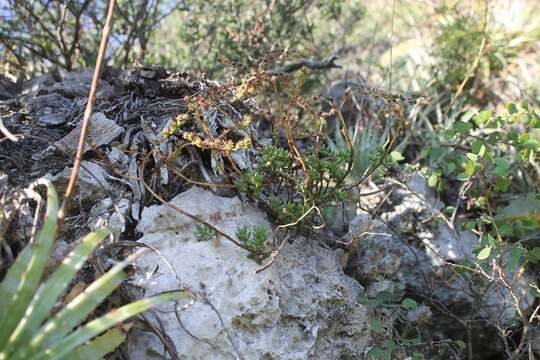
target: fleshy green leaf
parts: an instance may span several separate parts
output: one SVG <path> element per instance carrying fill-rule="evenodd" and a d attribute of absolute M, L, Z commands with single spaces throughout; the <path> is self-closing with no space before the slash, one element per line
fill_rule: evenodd
<path fill-rule="evenodd" d="M 516 267 L 517 267 L 521 258 L 525 255 L 526 251 L 526 250 L 521 247 L 517 246 L 513 246 L 510 251 L 510 260 L 509 258 L 508 266 L 510 271 L 514 271 Z"/>
<path fill-rule="evenodd" d="M 476 163 L 478 159 L 478 155 L 473 153 L 468 153 L 466 154 L 467 158 Z"/>
<path fill-rule="evenodd" d="M 78 329 L 72 333 L 64 337 L 47 349 L 34 356 L 29 360 L 44 360 L 57 359 L 64 356 L 82 344 L 115 325 L 160 304 L 188 296 L 189 293 L 184 291 L 175 291 L 144 299 L 137 301 L 113 310 L 105 315 L 97 319 L 91 321 L 84 326 Z"/>
<path fill-rule="evenodd" d="M 428 186 L 433 187 L 435 187 L 437 184 L 439 179 L 439 175 L 435 173 L 428 178 Z"/>
<path fill-rule="evenodd" d="M 495 172 L 497 175 L 502 177 L 506 176 L 511 165 L 506 159 L 500 157 L 495 159 L 495 161 L 496 167 Z"/>
<path fill-rule="evenodd" d="M 83 265 L 86 260 L 105 237 L 110 234 L 110 230 L 105 228 L 101 228 L 87 235 L 75 249 L 64 259 L 59 267 L 39 289 L 28 308 L 25 316 L 11 336 L 6 350 L 9 354 L 21 341 L 26 341 L 34 335 L 35 335 L 45 319 L 49 316 L 49 313 L 58 299 Z"/>
<path fill-rule="evenodd" d="M 506 106 L 507 112 L 512 115 L 518 112 L 517 108 L 515 104 L 511 102 L 508 102 Z"/>
<path fill-rule="evenodd" d="M 480 126 L 484 126 L 488 124 L 491 119 L 492 111 L 490 110 L 484 110 L 475 117 L 475 122 Z"/>
<path fill-rule="evenodd" d="M 31 339 L 28 346 L 18 350 L 13 359 L 26 359 L 37 352 L 43 346 L 47 343 L 54 342 L 66 336 L 73 328 L 79 324 L 115 289 L 127 278 L 123 269 L 135 260 L 141 253 L 137 252 L 116 265 L 110 270 L 99 278 L 73 300 L 43 326 L 38 334 Z"/>
<path fill-rule="evenodd" d="M 371 330 L 377 333 L 381 333 L 382 331 L 382 325 L 381 321 L 376 319 L 372 319 L 370 322 L 370 326 Z"/>
<path fill-rule="evenodd" d="M 454 130 L 462 134 L 468 134 L 472 128 L 473 127 L 471 123 L 461 121 L 457 121 L 453 126 Z"/>
<path fill-rule="evenodd" d="M 476 168 L 476 162 L 475 162 L 471 160 L 466 161 L 465 174 L 468 177 L 470 177 L 475 174 L 474 173 Z"/>
<path fill-rule="evenodd" d="M 416 301 L 410 298 L 406 298 L 402 301 L 401 305 L 409 309 L 416 309 L 418 305 Z"/>
<path fill-rule="evenodd" d="M 47 208 L 43 227 L 36 236 L 34 243 L 28 244 L 9 270 L 4 280 L 0 286 L 0 311 L 3 311 L 0 315 L 0 350 L 5 347 L 9 337 L 15 329 L 23 316 L 37 289 L 48 261 L 49 257 L 55 237 L 57 223 L 58 197 L 56 191 L 50 182 L 47 187 Z"/>
<path fill-rule="evenodd" d="M 392 151 L 390 154 L 390 157 L 393 162 L 399 162 L 403 160 L 404 160 L 404 158 L 400 152 L 396 151 Z"/>
<path fill-rule="evenodd" d="M 499 178 L 498 177 L 496 181 L 495 182 L 495 189 L 500 192 L 506 192 L 511 182 L 507 178 L 503 177 Z"/>
<path fill-rule="evenodd" d="M 79 347 L 73 352 L 62 358 L 62 360 L 97 360 L 102 359 L 107 354 L 113 351 L 125 340 L 125 333 L 118 328 L 113 328 L 102 335 L 94 339 L 88 344 Z"/>

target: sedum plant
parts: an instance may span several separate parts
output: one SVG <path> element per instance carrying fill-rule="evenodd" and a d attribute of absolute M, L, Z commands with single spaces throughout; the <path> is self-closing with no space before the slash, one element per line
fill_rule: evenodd
<path fill-rule="evenodd" d="M 127 278 L 123 269 L 135 260 L 140 253 L 135 253 L 116 265 L 90 285 L 80 294 L 54 314 L 50 314 L 53 307 L 65 292 L 77 273 L 94 250 L 111 232 L 103 227 L 89 234 L 77 245 L 52 274 L 46 277 L 44 273 L 54 243 L 57 224 L 58 196 L 53 186 L 49 182 L 47 190 L 48 203 L 43 227 L 19 255 L 8 271 L 0 286 L 0 360 L 31 359 L 35 360 L 56 359 L 101 359 L 124 341 L 125 334 L 117 324 L 152 307 L 188 295 L 185 291 L 170 292 L 131 303 L 116 309 L 98 318 L 82 324 L 101 302 Z"/>
<path fill-rule="evenodd" d="M 262 225 L 256 225 L 250 230 L 245 226 L 238 228 L 236 234 L 237 238 L 244 244 L 246 248 L 250 253 L 249 257 L 260 263 L 266 256 L 265 251 L 265 243 L 267 242 L 268 238 L 266 227 Z"/>

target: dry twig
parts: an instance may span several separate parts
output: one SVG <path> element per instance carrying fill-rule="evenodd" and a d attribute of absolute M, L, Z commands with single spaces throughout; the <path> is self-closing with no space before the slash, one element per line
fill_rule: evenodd
<path fill-rule="evenodd" d="M 72 171 L 62 203 L 58 213 L 58 225 L 57 229 L 60 229 L 65 217 L 65 209 L 67 203 L 73 194 L 78 177 L 85 146 L 87 131 L 89 126 L 96 95 L 99 77 L 107 46 L 109 35 L 111 30 L 115 4 L 115 0 L 110 0 L 109 3 L 106 21 L 102 32 L 102 36 L 95 68 L 94 71 L 89 95 L 82 123 L 78 146 Z"/>
<path fill-rule="evenodd" d="M 339 68 L 340 66 L 334 63 L 338 59 L 338 55 L 332 55 L 328 57 L 321 60 L 311 59 L 302 59 L 298 61 L 289 63 L 266 71 L 265 74 L 269 76 L 275 76 L 293 72 L 300 69 L 304 67 L 311 69 L 318 69 Z"/>

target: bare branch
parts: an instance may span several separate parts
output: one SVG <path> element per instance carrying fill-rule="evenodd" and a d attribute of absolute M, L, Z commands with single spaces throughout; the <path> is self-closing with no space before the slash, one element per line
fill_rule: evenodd
<path fill-rule="evenodd" d="M 332 55 L 322 60 L 312 59 L 302 59 L 298 61 L 289 63 L 282 66 L 271 69 L 266 71 L 265 74 L 271 76 L 275 76 L 296 71 L 304 67 L 315 70 L 323 69 L 336 68 L 340 68 L 340 66 L 334 63 L 338 59 L 338 55 Z"/>

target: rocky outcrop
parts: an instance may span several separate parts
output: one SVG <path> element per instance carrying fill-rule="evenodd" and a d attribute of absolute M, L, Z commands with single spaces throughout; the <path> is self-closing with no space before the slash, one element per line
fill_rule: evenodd
<path fill-rule="evenodd" d="M 395 284 L 404 283 L 410 293 L 418 302 L 428 304 L 434 316 L 420 328 L 423 340 L 432 338 L 459 339 L 466 340 L 465 322 L 470 324 L 474 357 L 497 353 L 503 346 L 493 324 L 502 328 L 510 326 L 515 318 L 515 308 L 510 291 L 499 282 L 490 281 L 485 277 L 462 271 L 453 265 L 475 260 L 474 250 L 480 245 L 478 239 L 472 232 L 451 230 L 442 220 L 437 224 L 432 221 L 428 223 L 424 219 L 433 219 L 442 208 L 441 202 L 434 196 L 421 174 L 415 174 L 405 186 L 394 191 L 388 201 L 393 206 L 379 217 L 385 221 L 371 220 L 368 214 L 360 214 L 350 222 L 353 235 L 361 238 L 347 265 L 346 272 L 365 286 L 367 295 L 373 298 L 379 290 L 390 291 Z M 507 270 L 510 285 L 521 301 L 521 307 L 526 311 L 532 308 L 535 299 L 528 293 L 528 283 L 534 283 L 534 277 L 526 272 L 518 272 Z M 497 279 L 497 273 L 488 266 L 485 271 L 491 276 Z"/>
<path fill-rule="evenodd" d="M 191 183 L 227 183 L 236 176 L 238 169 L 249 172 L 255 165 L 257 149 L 273 143 L 271 132 L 251 125 L 252 147 L 234 150 L 229 159 L 194 145 L 186 146 L 184 135 L 204 137 L 206 132 L 234 143 L 248 135 L 244 126 L 259 113 L 254 103 L 219 101 L 201 112 L 204 128 L 190 114 L 184 95 L 227 93 L 227 88 L 204 79 L 194 79 L 186 74 L 171 74 L 159 67 L 139 67 L 125 76 L 103 73 L 76 191 L 67 209 L 66 230 L 55 247 L 53 262 L 61 261 L 83 230 L 107 224 L 116 236 L 97 258 L 104 270 L 118 259 L 108 253 L 141 244 L 153 249 L 138 263 L 131 283 L 143 289 L 147 296 L 171 289 L 186 288 L 194 294 L 175 314 L 169 306 L 145 315 L 145 325 L 152 323 L 162 338 L 133 325 L 128 346 L 130 359 L 167 358 L 170 351 L 179 359 L 365 359 L 392 344 L 397 348 L 387 352 L 392 359 L 402 359 L 412 351 L 422 351 L 428 359 L 449 359 L 448 353 L 435 353 L 434 348 L 453 348 L 456 359 L 472 348 L 475 360 L 501 357 L 502 343 L 496 327 L 519 332 L 523 329 L 515 326 L 515 312 L 510 291 L 498 282 L 461 269 L 455 265 L 477 260 L 475 252 L 480 243 L 474 233 L 454 230 L 439 216 L 445 205 L 434 194 L 418 172 L 405 184 L 395 179 L 352 190 L 340 210 L 325 212 L 326 229 L 319 230 L 332 249 L 319 242 L 298 237 L 286 243 L 274 264 L 258 274 L 259 265 L 248 257 L 248 252 L 223 238 L 199 241 L 197 223 L 165 205 L 150 205 L 156 200 L 151 192 L 171 200 L 171 204 L 204 219 L 232 237 L 240 227 L 264 226 L 271 235 L 271 227 L 264 214 L 245 198 L 222 198 Z M 32 203 L 7 187 L 23 187 L 44 175 L 53 181 L 59 193 L 63 193 L 70 175 L 91 75 L 83 72 L 45 75 L 26 82 L 0 76 L 0 114 L 5 127 L 14 134 L 23 134 L 16 143 L 0 140 L 0 194 L 0 233 L 15 250 L 30 236 L 34 220 Z M 354 81 L 337 82 L 324 94 L 329 103 L 347 98 L 342 109 L 349 121 L 376 128 L 381 109 L 376 103 L 366 104 L 368 111 L 358 112 L 357 103 L 364 103 L 365 84 Z M 507 268 L 506 274 L 524 312 L 529 314 L 533 300 L 527 285 L 536 281 L 529 272 Z M 406 326 L 427 346 L 407 348 L 405 339 L 394 336 Z M 527 333 L 533 351 L 540 354 L 538 324 L 532 324 Z M 363 206 L 377 212 L 380 220 L 357 208 L 358 197 Z M 380 294 L 391 294 L 390 305 L 375 301 Z M 484 261 L 486 274 L 496 280 L 498 274 Z M 329 118 L 327 130 L 338 129 L 335 118 Z M 235 192 L 216 186 L 215 193 L 231 195 Z M 465 340 L 468 346 L 460 350 L 454 341 Z M 413 307 L 404 306 L 402 301 L 413 299 Z M 88 279 L 95 277 L 94 271 L 89 269 Z M 10 262 L 10 251 L 2 250 Z M 373 319 L 380 324 L 371 329 Z"/>
<path fill-rule="evenodd" d="M 260 273 L 254 273 L 259 265 L 247 257 L 248 253 L 226 239 L 207 241 L 196 241 L 196 226 L 192 220 L 165 205 L 144 208 L 137 230 L 144 235 L 139 241 L 155 249 L 138 262 L 137 274 L 133 282 L 145 289 L 147 295 L 182 287 L 199 294 L 193 304 L 178 312 L 178 319 L 172 311 L 157 313 L 165 332 L 173 342 L 179 359 L 277 359 L 284 360 L 361 358 L 367 352 L 370 336 L 367 326 L 369 322 L 367 309 L 356 301 L 356 297 L 361 288 L 358 283 L 344 274 L 334 252 L 304 238 L 297 238 L 285 245 L 275 264 Z M 261 211 L 235 198 L 221 198 L 208 191 L 194 187 L 172 199 L 171 203 L 209 222 L 233 237 L 238 227 L 261 225 L 267 227 L 270 235 L 270 225 Z M 161 343 L 156 336 L 138 331 L 132 336 L 129 345 L 131 359 L 151 359 L 153 354 L 163 353 Z"/>

